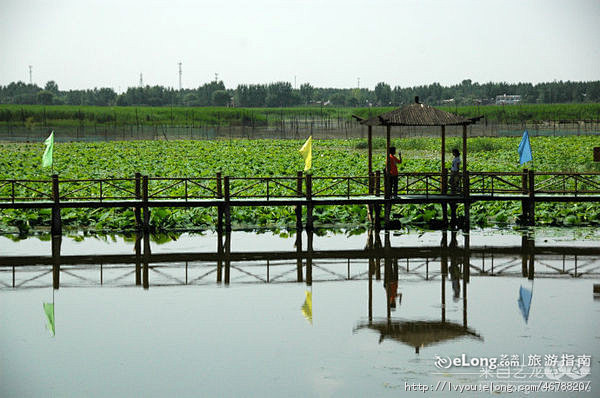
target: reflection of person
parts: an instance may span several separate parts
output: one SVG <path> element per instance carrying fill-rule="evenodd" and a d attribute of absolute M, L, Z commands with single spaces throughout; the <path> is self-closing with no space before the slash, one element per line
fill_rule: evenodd
<path fill-rule="evenodd" d="M 395 157 L 396 151 L 396 147 L 393 146 L 389 148 L 389 154 L 388 165 L 389 169 L 388 171 L 389 179 L 389 183 L 392 197 L 396 197 L 398 189 L 398 169 L 397 165 L 402 163 L 401 155 L 402 154 L 398 153 L 399 157 Z"/>
<path fill-rule="evenodd" d="M 384 281 L 384 287 L 386 290 L 386 295 L 389 300 L 389 304 L 391 309 L 394 310 L 396 309 L 396 297 L 398 297 L 398 305 L 402 304 L 401 303 L 402 297 L 402 293 L 398 294 L 398 281 L 397 279 L 393 279 L 386 285 Z"/>
<path fill-rule="evenodd" d="M 455 148 L 451 151 L 455 158 L 452 160 L 451 173 L 450 183 L 451 187 L 451 194 L 455 194 L 458 190 L 460 181 L 459 176 L 460 165 L 461 163 L 459 150 Z"/>
<path fill-rule="evenodd" d="M 460 296 L 460 269 L 456 261 L 452 261 L 449 270 L 452 283 L 453 293 L 454 291 L 453 299 L 456 301 Z"/>

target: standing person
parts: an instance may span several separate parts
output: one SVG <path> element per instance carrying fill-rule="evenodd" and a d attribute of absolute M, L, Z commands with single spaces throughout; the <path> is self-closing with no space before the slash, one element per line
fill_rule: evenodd
<path fill-rule="evenodd" d="M 452 151 L 454 158 L 452 161 L 451 172 L 451 177 L 450 181 L 451 187 L 451 194 L 455 195 L 458 190 L 460 181 L 459 177 L 460 165 L 461 163 L 459 150 L 455 148 Z"/>
<path fill-rule="evenodd" d="M 395 157 L 396 151 L 396 147 L 393 146 L 389 148 L 389 154 L 388 165 L 389 169 L 388 171 L 389 179 L 389 183 L 391 191 L 391 197 L 397 197 L 398 185 L 398 169 L 397 165 L 403 162 L 402 161 L 401 154 L 399 153 L 399 157 Z"/>

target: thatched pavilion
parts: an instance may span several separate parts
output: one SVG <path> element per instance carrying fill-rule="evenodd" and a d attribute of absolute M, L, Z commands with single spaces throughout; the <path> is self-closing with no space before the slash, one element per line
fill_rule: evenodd
<path fill-rule="evenodd" d="M 433 107 L 419 102 L 419 97 L 415 97 L 415 103 L 366 119 L 359 119 L 361 124 L 368 126 L 368 172 L 372 173 L 372 130 L 373 126 L 385 126 L 387 134 L 386 151 L 386 166 L 389 159 L 389 151 L 391 140 L 391 127 L 394 126 L 437 126 L 441 127 L 441 147 L 442 175 L 446 175 L 445 164 L 445 144 L 446 126 L 463 126 L 462 135 L 463 140 L 462 149 L 462 175 L 466 177 L 467 165 L 467 126 L 477 121 L 482 117 L 467 119 L 462 117 Z"/>

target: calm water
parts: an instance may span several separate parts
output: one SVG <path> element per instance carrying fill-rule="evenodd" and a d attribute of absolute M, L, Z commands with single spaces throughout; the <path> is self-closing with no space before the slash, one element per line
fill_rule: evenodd
<path fill-rule="evenodd" d="M 421 383 L 431 389 L 445 382 L 445 391 L 425 395 L 456 396 L 447 389 L 490 383 L 514 386 L 556 381 L 545 375 L 545 355 L 573 355 L 574 361 L 590 359 L 591 369 L 583 367 L 583 377 L 576 379 L 573 373 L 555 375 L 557 381 L 588 383 L 591 393 L 533 393 L 529 396 L 597 396 L 600 386 L 600 300 L 594 300 L 593 285 L 600 282 L 600 259 L 584 250 L 598 248 L 596 232 L 566 231 L 535 231 L 534 247 L 547 248 L 553 253 L 534 256 L 535 279 L 523 277 L 522 257 L 511 250 L 522 246 L 522 235 L 515 231 L 474 231 L 469 238 L 472 265 L 465 299 L 464 273 L 453 273 L 453 257 L 448 275 L 442 275 L 440 255 L 393 252 L 398 264 L 398 297 L 387 319 L 389 298 L 385 288 L 385 260 L 381 259 L 381 279 L 369 274 L 369 258 L 317 258 L 316 252 L 364 250 L 368 240 L 366 235 L 329 234 L 313 239 L 312 284 L 306 283 L 306 257 L 302 257 L 302 282 L 298 282 L 297 260 L 288 256 L 232 261 L 229 284 L 216 283 L 216 262 L 176 260 L 150 263 L 147 288 L 136 284 L 135 264 L 61 265 L 59 290 L 54 290 L 51 265 L 18 266 L 14 274 L 9 264 L 0 265 L 0 397 L 75 396 L 259 396 L 326 397 L 398 396 L 407 393 L 408 385 Z M 235 232 L 231 236 L 231 253 L 295 253 L 295 237 Z M 134 242 L 121 238 L 89 238 L 79 242 L 66 236 L 62 241 L 60 256 L 120 254 L 134 256 Z M 216 252 L 216 234 L 182 235 L 176 241 L 150 244 L 152 254 L 201 253 Z M 51 242 L 32 238 L 16 242 L 0 236 L 0 256 L 50 256 Z M 521 366 L 499 366 L 483 375 L 481 366 L 441 367 L 439 358 L 453 360 L 465 354 L 466 360 L 518 355 Z M 439 248 L 442 232 L 391 234 L 388 244 L 390 248 Z M 49 332 L 42 304 L 55 302 L 55 337 Z M 528 320 L 518 304 L 521 288 L 531 293 Z M 527 364 L 533 355 L 541 355 L 541 367 Z M 574 249 L 563 255 L 554 252 L 558 246 Z M 456 235 L 458 247 L 464 247 L 464 236 Z M 312 299 L 312 308 L 307 303 L 307 291 Z M 307 250 L 307 238 L 304 233 L 303 250 Z M 524 392 L 504 395 L 525 396 Z"/>

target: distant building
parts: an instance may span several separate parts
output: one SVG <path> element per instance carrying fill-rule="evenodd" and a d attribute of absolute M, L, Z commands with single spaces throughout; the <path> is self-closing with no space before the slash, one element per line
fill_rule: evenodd
<path fill-rule="evenodd" d="M 516 104 L 520 102 L 521 102 L 521 96 L 519 95 L 512 95 L 502 94 L 504 95 L 500 95 L 496 96 L 496 100 L 495 101 L 496 105 L 512 104 Z"/>

